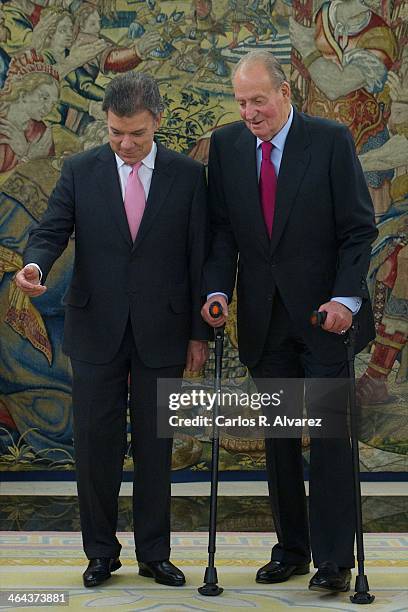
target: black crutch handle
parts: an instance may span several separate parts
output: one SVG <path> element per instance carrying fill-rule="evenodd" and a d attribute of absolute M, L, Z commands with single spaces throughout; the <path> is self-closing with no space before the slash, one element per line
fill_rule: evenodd
<path fill-rule="evenodd" d="M 314 327 L 321 327 L 325 323 L 327 316 L 327 312 L 325 311 L 318 311 L 316 310 L 312 312 L 312 313 L 309 320 L 310 320 L 310 324 Z"/>
<path fill-rule="evenodd" d="M 217 301 L 215 301 L 210 304 L 209 309 L 209 313 L 212 318 L 217 319 L 221 317 L 223 313 L 223 308 L 221 303 Z"/>
<path fill-rule="evenodd" d="M 353 323 L 344 336 L 344 342 L 346 347 L 350 347 L 350 354 L 347 359 L 349 360 L 354 358 L 354 347 L 357 333 L 358 329 L 358 323 L 353 319 Z M 315 328 L 323 326 L 326 320 L 327 316 L 327 311 L 320 311 L 314 310 L 309 319 L 310 324 Z"/>

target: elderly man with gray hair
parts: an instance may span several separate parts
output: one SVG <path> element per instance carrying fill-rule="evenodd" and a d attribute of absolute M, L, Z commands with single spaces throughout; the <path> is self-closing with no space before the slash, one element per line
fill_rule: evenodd
<path fill-rule="evenodd" d="M 204 167 L 196 161 L 167 149 L 153 139 L 161 121 L 163 107 L 156 81 L 147 74 L 131 72 L 115 77 L 107 86 L 103 106 L 107 116 L 110 143 L 67 158 L 41 223 L 31 232 L 24 255 L 24 268 L 16 274 L 16 284 L 29 297 L 41 296 L 46 290 L 45 281 L 55 261 L 62 253 L 75 229 L 75 259 L 72 280 L 64 299 L 66 312 L 63 348 L 71 360 L 73 376 L 74 441 L 83 546 L 90 563 L 83 576 L 85 587 L 96 586 L 108 579 L 121 565 L 119 558 L 121 546 L 116 536 L 119 492 L 127 440 L 127 406 L 129 402 L 134 468 L 133 501 L 135 547 L 140 575 L 153 578 L 162 585 L 181 586 L 186 582 L 183 573 L 170 562 L 170 478 L 172 439 L 157 437 L 157 380 L 161 378 L 181 378 L 184 369 L 198 372 L 206 360 L 209 328 L 200 317 L 201 297 L 200 281 L 206 243 L 206 187 Z"/>
<path fill-rule="evenodd" d="M 257 383 L 258 391 L 270 392 L 276 379 L 343 379 L 349 375 L 344 335 L 354 322 L 357 329 L 355 351 L 360 352 L 374 336 L 374 323 L 366 280 L 372 244 L 377 235 L 373 206 L 350 132 L 341 124 L 298 112 L 292 105 L 290 85 L 277 59 L 266 50 L 255 50 L 240 58 L 233 76 L 234 93 L 242 120 L 213 131 L 209 154 L 209 190 L 211 245 L 204 271 L 203 288 L 209 297 L 202 311 L 204 319 L 215 327 L 225 324 L 235 282 L 237 287 L 237 323 L 240 357 Z M 310 436 L 310 501 L 308 515 L 303 476 L 301 437 L 269 437 L 265 440 L 267 477 L 278 542 L 272 548 L 270 561 L 257 571 L 256 582 L 271 584 L 283 582 L 294 576 L 309 574 L 311 555 L 317 571 L 308 583 L 311 590 L 341 592 L 349 591 L 354 557 L 354 522 L 351 451 L 345 418 L 336 429 L 336 437 Z M 315 308 L 327 315 L 322 329 L 312 329 L 310 315 Z M 213 320 L 209 306 L 217 298 L 223 307 L 223 316 Z M 333 414 L 332 404 L 327 396 L 322 404 Z"/>

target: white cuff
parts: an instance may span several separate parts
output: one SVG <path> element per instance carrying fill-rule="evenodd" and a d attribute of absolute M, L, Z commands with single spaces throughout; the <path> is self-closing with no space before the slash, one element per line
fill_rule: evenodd
<path fill-rule="evenodd" d="M 362 298 L 360 297 L 333 297 L 330 301 L 335 301 L 340 303 L 347 307 L 352 313 L 353 316 L 357 314 L 359 312 L 362 302 Z"/>
<path fill-rule="evenodd" d="M 39 265 L 33 262 L 29 262 L 31 263 L 26 264 L 26 266 L 31 265 L 31 266 L 35 266 L 38 269 L 39 273 L 39 277 L 40 283 L 43 275 L 42 274 L 41 268 L 38 266 Z"/>
<path fill-rule="evenodd" d="M 214 292 L 207 295 L 207 300 L 214 296 L 219 295 L 223 296 L 228 303 L 228 297 L 225 293 L 221 292 Z"/>

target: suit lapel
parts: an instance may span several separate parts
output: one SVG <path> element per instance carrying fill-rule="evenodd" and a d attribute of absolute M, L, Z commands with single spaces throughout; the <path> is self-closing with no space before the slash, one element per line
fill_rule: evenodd
<path fill-rule="evenodd" d="M 169 166 L 172 160 L 172 153 L 157 143 L 157 152 L 148 199 L 137 236 L 134 244 L 132 241 L 123 201 L 115 156 L 109 145 L 102 146 L 97 159 L 101 162 L 97 168 L 96 177 L 97 182 L 103 196 L 103 201 L 106 202 L 113 219 L 123 237 L 133 250 L 137 248 L 151 227 L 155 217 L 164 203 L 174 178 L 170 173 Z"/>
<path fill-rule="evenodd" d="M 169 167 L 173 157 L 172 153 L 157 142 L 157 153 L 155 161 L 155 165 L 148 197 L 145 209 L 136 239 L 133 246 L 133 251 L 137 248 L 150 229 L 156 216 L 165 202 L 172 183 L 175 177 L 171 173 Z"/>
<path fill-rule="evenodd" d="M 275 213 L 271 240 L 270 243 L 270 255 L 274 252 L 282 236 L 296 198 L 297 193 L 305 173 L 310 162 L 310 153 L 308 149 L 310 142 L 309 135 L 305 126 L 302 117 L 294 110 L 293 121 L 286 140 L 280 167 L 277 186 Z"/>
<path fill-rule="evenodd" d="M 261 243 L 267 251 L 269 247 L 269 239 L 264 220 L 260 202 L 256 158 L 256 138 L 245 126 L 234 144 L 239 152 L 237 158 L 239 165 L 236 171 L 236 176 L 237 190 L 240 195 L 237 201 L 242 203 L 243 207 L 241 212 L 244 217 L 244 221 L 249 233 L 253 236 L 255 240 Z"/>
<path fill-rule="evenodd" d="M 114 222 L 127 243 L 132 247 L 132 239 L 129 228 L 123 201 L 118 171 L 115 157 L 113 152 L 108 144 L 102 147 L 98 156 L 99 164 L 96 171 L 96 179 L 102 195 L 102 201 L 106 203 Z"/>

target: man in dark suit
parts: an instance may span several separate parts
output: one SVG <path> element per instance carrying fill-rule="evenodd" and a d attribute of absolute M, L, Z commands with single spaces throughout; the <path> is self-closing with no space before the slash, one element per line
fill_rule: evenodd
<path fill-rule="evenodd" d="M 203 318 L 215 327 L 225 323 L 234 287 L 237 280 L 237 320 L 240 357 L 254 378 L 343 378 L 347 376 L 346 349 L 343 340 L 354 315 L 359 327 L 356 350 L 361 350 L 374 335 L 373 320 L 365 278 L 368 268 L 372 241 L 377 235 L 372 205 L 350 133 L 340 124 L 298 113 L 291 105 L 290 87 L 277 60 L 267 51 L 253 51 L 239 61 L 233 77 L 234 92 L 243 120 L 215 131 L 211 139 L 209 162 L 209 187 L 211 230 L 211 248 L 205 268 L 205 290 L 209 298 L 202 310 Z M 317 572 L 310 581 L 309 588 L 341 591 L 349 589 L 353 556 L 354 528 L 351 452 L 348 438 L 336 439 L 312 438 L 310 466 L 310 538 L 303 478 L 301 439 L 266 439 L 267 475 L 278 543 L 273 547 L 271 561 L 257 572 L 257 581 L 264 583 L 282 582 L 295 574 L 309 573 L 310 547 Z M 309 322 L 310 313 L 317 308 L 328 313 L 323 329 L 313 329 Z M 226 315 L 214 321 L 209 314 L 209 305 L 216 296 L 222 304 Z"/>
<path fill-rule="evenodd" d="M 65 297 L 66 313 L 63 349 L 71 358 L 73 378 L 74 439 L 81 523 L 85 553 L 90 561 L 84 576 L 84 586 L 97 586 L 120 567 L 119 555 L 121 546 L 116 536 L 118 501 L 126 443 L 126 412 L 130 374 L 130 411 L 133 459 L 135 464 L 133 493 L 135 546 L 140 575 L 151 577 L 163 584 L 180 587 L 185 581 L 183 573 L 170 562 L 170 477 L 172 440 L 156 437 L 157 418 L 156 385 L 159 378 L 181 378 L 184 369 L 198 371 L 206 360 L 209 329 L 200 316 L 201 300 L 201 275 L 206 246 L 206 185 L 204 167 L 187 157 L 169 150 L 154 141 L 154 133 L 159 127 L 163 108 L 157 84 L 148 74 L 130 72 L 115 78 L 107 85 L 103 107 L 107 114 L 109 143 L 67 159 L 42 221 L 31 233 L 24 255 L 25 266 L 16 276 L 17 285 L 29 296 L 41 295 L 46 289 L 44 282 L 54 262 L 62 252 L 75 228 L 75 260 L 72 281 Z"/>

